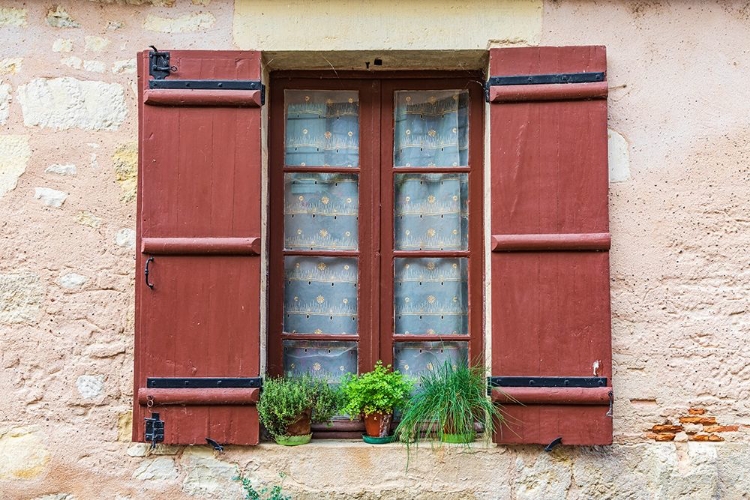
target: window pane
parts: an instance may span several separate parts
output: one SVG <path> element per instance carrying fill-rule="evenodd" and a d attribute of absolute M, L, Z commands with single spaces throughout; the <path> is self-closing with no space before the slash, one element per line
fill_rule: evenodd
<path fill-rule="evenodd" d="M 468 246 L 468 174 L 396 174 L 394 179 L 395 201 L 394 224 L 394 244 L 396 250 L 466 250 Z"/>
<path fill-rule="evenodd" d="M 415 377 L 426 371 L 431 371 L 442 365 L 446 361 L 456 364 L 468 362 L 468 344 L 464 342 L 399 342 L 394 345 L 395 368 L 404 374 Z"/>
<path fill-rule="evenodd" d="M 395 258 L 394 301 L 395 321 L 394 330 L 396 334 L 426 334 L 431 335 L 468 334 L 468 259 L 464 258 Z"/>
<path fill-rule="evenodd" d="M 285 257 L 284 318 L 284 331 L 290 333 L 343 334 L 356 334 L 358 314 L 357 307 L 357 289 L 358 271 L 356 258 L 311 257 L 291 257 Z"/>
<path fill-rule="evenodd" d="M 309 341 L 288 341 L 283 341 L 283 354 L 284 372 L 286 376 L 308 374 L 324 377 L 330 382 L 338 381 L 346 373 L 357 373 L 357 342 L 329 341 L 325 342 Z"/>
<path fill-rule="evenodd" d="M 359 110 L 358 93 L 354 91 L 309 91 L 287 90 L 285 94 L 286 116 L 285 151 L 285 164 L 289 166 L 334 166 L 355 167 L 359 166 L 359 124 L 358 120 Z"/>
<path fill-rule="evenodd" d="M 297 174 L 285 174 L 284 230 L 285 236 L 285 248 L 290 249 L 344 250 L 357 250 L 358 244 L 358 176 L 351 174 L 326 174 L 301 173 Z"/>
<path fill-rule="evenodd" d="M 397 167 L 468 166 L 468 114 L 469 94 L 468 90 L 442 90 L 440 91 L 397 91 L 395 96 L 394 165 Z"/>

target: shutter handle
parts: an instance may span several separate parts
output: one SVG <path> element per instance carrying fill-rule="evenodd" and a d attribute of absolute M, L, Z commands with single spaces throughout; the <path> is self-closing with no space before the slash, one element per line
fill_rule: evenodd
<path fill-rule="evenodd" d="M 551 452 L 556 445 L 562 444 L 562 437 L 557 437 L 557 438 L 553 440 L 550 444 L 545 447 L 544 450 L 546 452 Z"/>
<path fill-rule="evenodd" d="M 153 284 L 149 282 L 149 264 L 154 261 L 154 257 L 149 257 L 146 262 L 144 272 L 145 282 L 147 286 L 151 289 L 153 290 L 154 286 Z"/>

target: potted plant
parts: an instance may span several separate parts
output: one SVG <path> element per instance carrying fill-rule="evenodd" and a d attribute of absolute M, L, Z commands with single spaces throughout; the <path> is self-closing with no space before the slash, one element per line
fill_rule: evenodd
<path fill-rule="evenodd" d="M 339 397 L 336 390 L 330 386 L 324 379 L 302 376 L 303 377 L 273 378 L 266 379 L 257 408 L 261 422 L 277 443 L 291 446 L 308 443 L 312 437 L 311 426 L 312 422 L 318 423 L 328 421 L 336 412 L 339 405 Z"/>
<path fill-rule="evenodd" d="M 456 443 L 471 443 L 476 437 L 475 422 L 483 423 L 485 436 L 491 436 L 494 430 L 495 422 L 502 422 L 502 416 L 498 407 L 493 404 L 486 394 L 486 381 L 482 367 L 471 367 L 465 363 L 454 366 L 449 361 L 432 371 L 425 372 L 420 378 L 420 387 L 405 408 L 395 433 L 408 443 L 415 441 L 418 443 L 420 437 L 436 435 L 441 442 Z"/>
<path fill-rule="evenodd" d="M 390 365 L 384 367 L 382 362 L 378 361 L 373 371 L 357 376 L 351 375 L 343 380 L 341 388 L 344 405 L 341 411 L 352 419 L 362 416 L 365 424 L 366 434 L 363 438 L 367 443 L 378 444 L 384 442 L 390 442 L 390 430 L 394 409 L 401 408 L 407 401 L 413 386 L 412 382 L 398 371 L 393 371 Z"/>

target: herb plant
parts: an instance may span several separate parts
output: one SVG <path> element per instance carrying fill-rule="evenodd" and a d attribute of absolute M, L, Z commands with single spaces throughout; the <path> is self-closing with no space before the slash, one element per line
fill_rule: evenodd
<path fill-rule="evenodd" d="M 287 427 L 309 410 L 311 414 L 311 422 L 315 423 L 328 421 L 336 413 L 339 406 L 339 393 L 323 379 L 306 375 L 301 377 L 275 378 L 269 378 L 265 380 L 260 399 L 257 405 L 260 420 L 272 437 L 283 436 L 287 434 Z"/>
<path fill-rule="evenodd" d="M 408 399 L 413 386 L 413 382 L 398 371 L 393 371 L 389 364 L 386 368 L 379 360 L 373 371 L 358 376 L 350 375 L 343 380 L 341 388 L 344 405 L 341 411 L 353 419 L 358 417 L 362 414 L 380 413 L 387 414 L 393 413 L 394 409 L 402 407 Z"/>
<path fill-rule="evenodd" d="M 495 422 L 502 422 L 502 414 L 486 395 L 486 381 L 482 367 L 476 366 L 472 367 L 465 363 L 454 367 L 449 361 L 421 375 L 420 387 L 416 393 L 408 402 L 395 433 L 408 444 L 423 437 L 434 435 L 442 441 L 453 441 L 456 435 L 464 435 L 468 438 L 474 436 L 474 422 L 484 423 L 485 436 L 491 436 L 495 428 Z"/>

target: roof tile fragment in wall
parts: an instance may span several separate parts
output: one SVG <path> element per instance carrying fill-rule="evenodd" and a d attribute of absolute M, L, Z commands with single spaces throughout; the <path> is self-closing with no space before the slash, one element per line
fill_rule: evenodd
<path fill-rule="evenodd" d="M 27 13 L 26 9 L 0 7 L 0 27 L 7 26 L 11 26 L 22 27 L 27 25 L 26 16 L 27 18 Z"/>
<path fill-rule="evenodd" d="M 151 31 L 165 33 L 187 33 L 209 28 L 214 25 L 216 18 L 210 12 L 196 12 L 176 18 L 165 18 L 152 15 L 148 15 L 143 25 L 144 29 Z"/>
<path fill-rule="evenodd" d="M 19 178 L 25 171 L 29 160 L 31 156 L 31 150 L 29 144 L 29 136 L 23 135 L 0 135 L 0 198 L 7 193 L 15 188 Z"/>
<path fill-rule="evenodd" d="M 75 128 L 87 130 L 117 130 L 124 121 L 127 113 L 123 88 L 120 84 L 97 81 L 83 81 L 70 77 L 48 79 L 39 78 L 19 87 L 17 93 L 18 99 L 21 105 L 25 125 L 53 128 L 60 130 Z"/>
<path fill-rule="evenodd" d="M 59 28 L 80 28 L 80 24 L 74 20 L 63 6 L 56 5 L 49 10 L 46 17 L 46 21 L 49 26 Z"/>
<path fill-rule="evenodd" d="M 718 423 L 716 417 L 704 415 L 707 411 L 703 408 L 690 408 L 685 415 L 679 417 L 673 421 L 668 419 L 664 423 L 655 425 L 646 431 L 645 438 L 657 441 L 697 441 L 720 442 L 726 439 L 717 433 L 740 432 L 740 425 L 722 425 Z"/>

